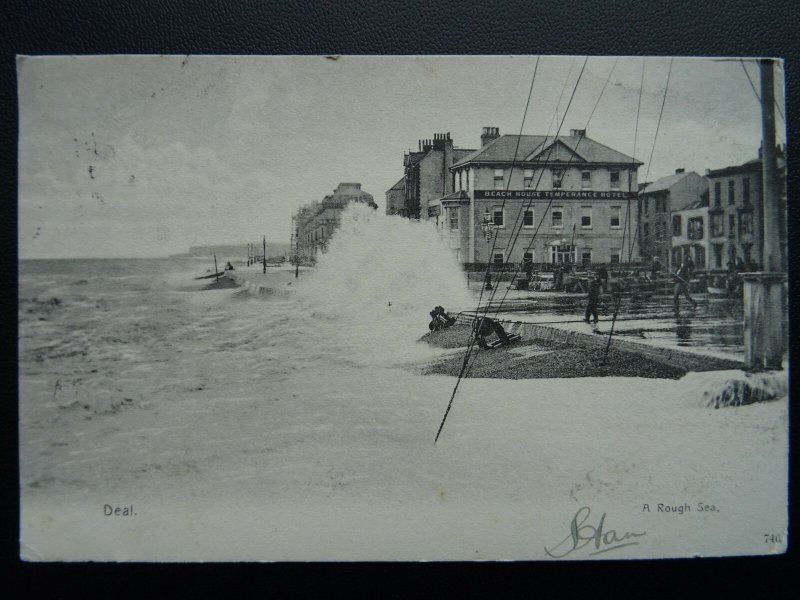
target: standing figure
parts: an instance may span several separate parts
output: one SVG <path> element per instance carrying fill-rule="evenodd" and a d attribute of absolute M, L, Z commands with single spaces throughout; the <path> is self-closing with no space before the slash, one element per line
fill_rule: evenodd
<path fill-rule="evenodd" d="M 589 287 L 587 300 L 587 304 L 584 321 L 589 324 L 590 316 L 592 316 L 594 324 L 598 322 L 598 315 L 597 308 L 599 300 L 602 283 L 598 275 L 589 280 Z"/>
<path fill-rule="evenodd" d="M 533 264 L 532 260 L 526 257 L 523 262 L 523 268 L 527 282 L 530 283 L 532 278 Z"/>
<path fill-rule="evenodd" d="M 691 296 L 689 292 L 689 284 L 694 267 L 694 262 L 688 255 L 674 276 L 676 280 L 673 299 L 675 314 L 679 313 L 680 305 L 680 295 L 683 294 L 692 304 L 694 309 L 697 307 L 697 303 Z"/>
<path fill-rule="evenodd" d="M 604 292 L 607 292 L 609 275 L 607 270 L 605 266 L 601 264 L 598 268 L 596 273 L 601 285 Z"/>
<path fill-rule="evenodd" d="M 554 284 L 554 291 L 561 291 L 563 286 L 563 273 L 560 265 L 556 265 L 554 272 L 553 280 Z"/>
<path fill-rule="evenodd" d="M 656 281 L 660 267 L 660 261 L 658 256 L 654 256 L 651 267 L 650 278 L 651 281 Z"/>

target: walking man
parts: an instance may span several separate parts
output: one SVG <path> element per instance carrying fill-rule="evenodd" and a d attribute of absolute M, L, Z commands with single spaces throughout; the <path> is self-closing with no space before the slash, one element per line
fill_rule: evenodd
<path fill-rule="evenodd" d="M 589 324 L 591 315 L 594 323 L 598 323 L 598 314 L 597 309 L 602 285 L 600 277 L 596 276 L 589 280 L 589 288 L 587 300 L 587 306 L 584 321 Z"/>
<path fill-rule="evenodd" d="M 691 296 L 689 292 L 689 285 L 694 267 L 694 263 L 691 257 L 687 256 L 678 270 L 673 276 L 676 280 L 673 299 L 674 307 L 674 312 L 678 315 L 680 308 L 680 295 L 682 294 L 686 297 L 688 301 L 692 303 L 693 308 L 697 308 L 697 302 Z"/>

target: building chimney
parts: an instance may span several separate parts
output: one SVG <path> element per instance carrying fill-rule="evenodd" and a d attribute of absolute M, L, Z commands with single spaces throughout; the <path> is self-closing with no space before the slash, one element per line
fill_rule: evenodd
<path fill-rule="evenodd" d="M 575 137 L 582 137 L 582 138 L 586 137 L 586 129 L 570 129 L 570 136 Z"/>
<path fill-rule="evenodd" d="M 453 192 L 453 175 L 450 173 L 449 168 L 454 162 L 453 142 L 448 131 L 447 133 L 442 135 L 442 175 L 443 187 L 442 192 L 444 197 L 445 196 Z"/>
<path fill-rule="evenodd" d="M 483 127 L 482 131 L 481 140 L 481 147 L 486 145 L 495 139 L 499 137 L 499 127 Z"/>
<path fill-rule="evenodd" d="M 680 174 L 685 172 L 685 168 L 678 168 L 675 170 L 675 174 Z"/>

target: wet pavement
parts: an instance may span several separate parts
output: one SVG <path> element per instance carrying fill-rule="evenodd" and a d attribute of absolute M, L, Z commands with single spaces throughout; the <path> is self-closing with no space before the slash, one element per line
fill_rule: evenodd
<path fill-rule="evenodd" d="M 693 294 L 698 306 L 694 309 L 686 299 L 682 297 L 679 315 L 674 313 L 672 296 L 622 296 L 613 329 L 613 335 L 658 347 L 678 347 L 684 350 L 718 357 L 743 359 L 743 305 L 741 299 L 718 298 L 704 294 Z M 585 294 L 571 294 L 509 290 L 504 300 L 505 289 L 491 298 L 491 293 L 484 292 L 480 300 L 481 308 L 491 299 L 489 314 L 500 319 L 533 323 L 571 330 L 608 334 L 611 330 L 614 312 L 614 297 L 610 294 L 603 295 L 598 305 L 599 321 L 597 325 L 584 323 L 583 318 L 587 300 Z M 473 290 L 477 302 L 481 292 Z"/>

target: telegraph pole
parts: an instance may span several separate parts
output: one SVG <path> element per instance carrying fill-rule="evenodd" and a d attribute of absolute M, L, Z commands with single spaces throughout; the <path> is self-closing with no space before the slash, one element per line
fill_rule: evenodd
<path fill-rule="evenodd" d="M 266 238 L 264 235 L 263 240 L 263 258 L 262 256 L 263 273 L 266 273 Z"/>
<path fill-rule="evenodd" d="M 743 274 L 744 286 L 744 334 L 745 366 L 749 371 L 770 370 L 780 370 L 782 365 L 785 331 L 783 326 L 784 308 L 784 284 L 785 276 L 781 269 L 780 243 L 781 225 L 775 144 L 774 60 L 770 59 L 760 59 L 762 132 L 762 189 L 761 208 L 762 222 L 759 226 L 762 247 L 761 259 L 763 271 Z"/>
<path fill-rule="evenodd" d="M 299 244 L 298 229 L 295 229 L 295 265 L 296 263 L 295 277 L 298 278 L 299 276 Z"/>
<path fill-rule="evenodd" d="M 774 71 L 773 60 L 763 58 L 760 62 L 761 78 L 762 133 L 763 211 L 763 253 L 761 261 L 764 272 L 781 272 L 780 247 L 780 233 L 779 229 L 781 224 L 777 176 L 774 93 Z"/>

